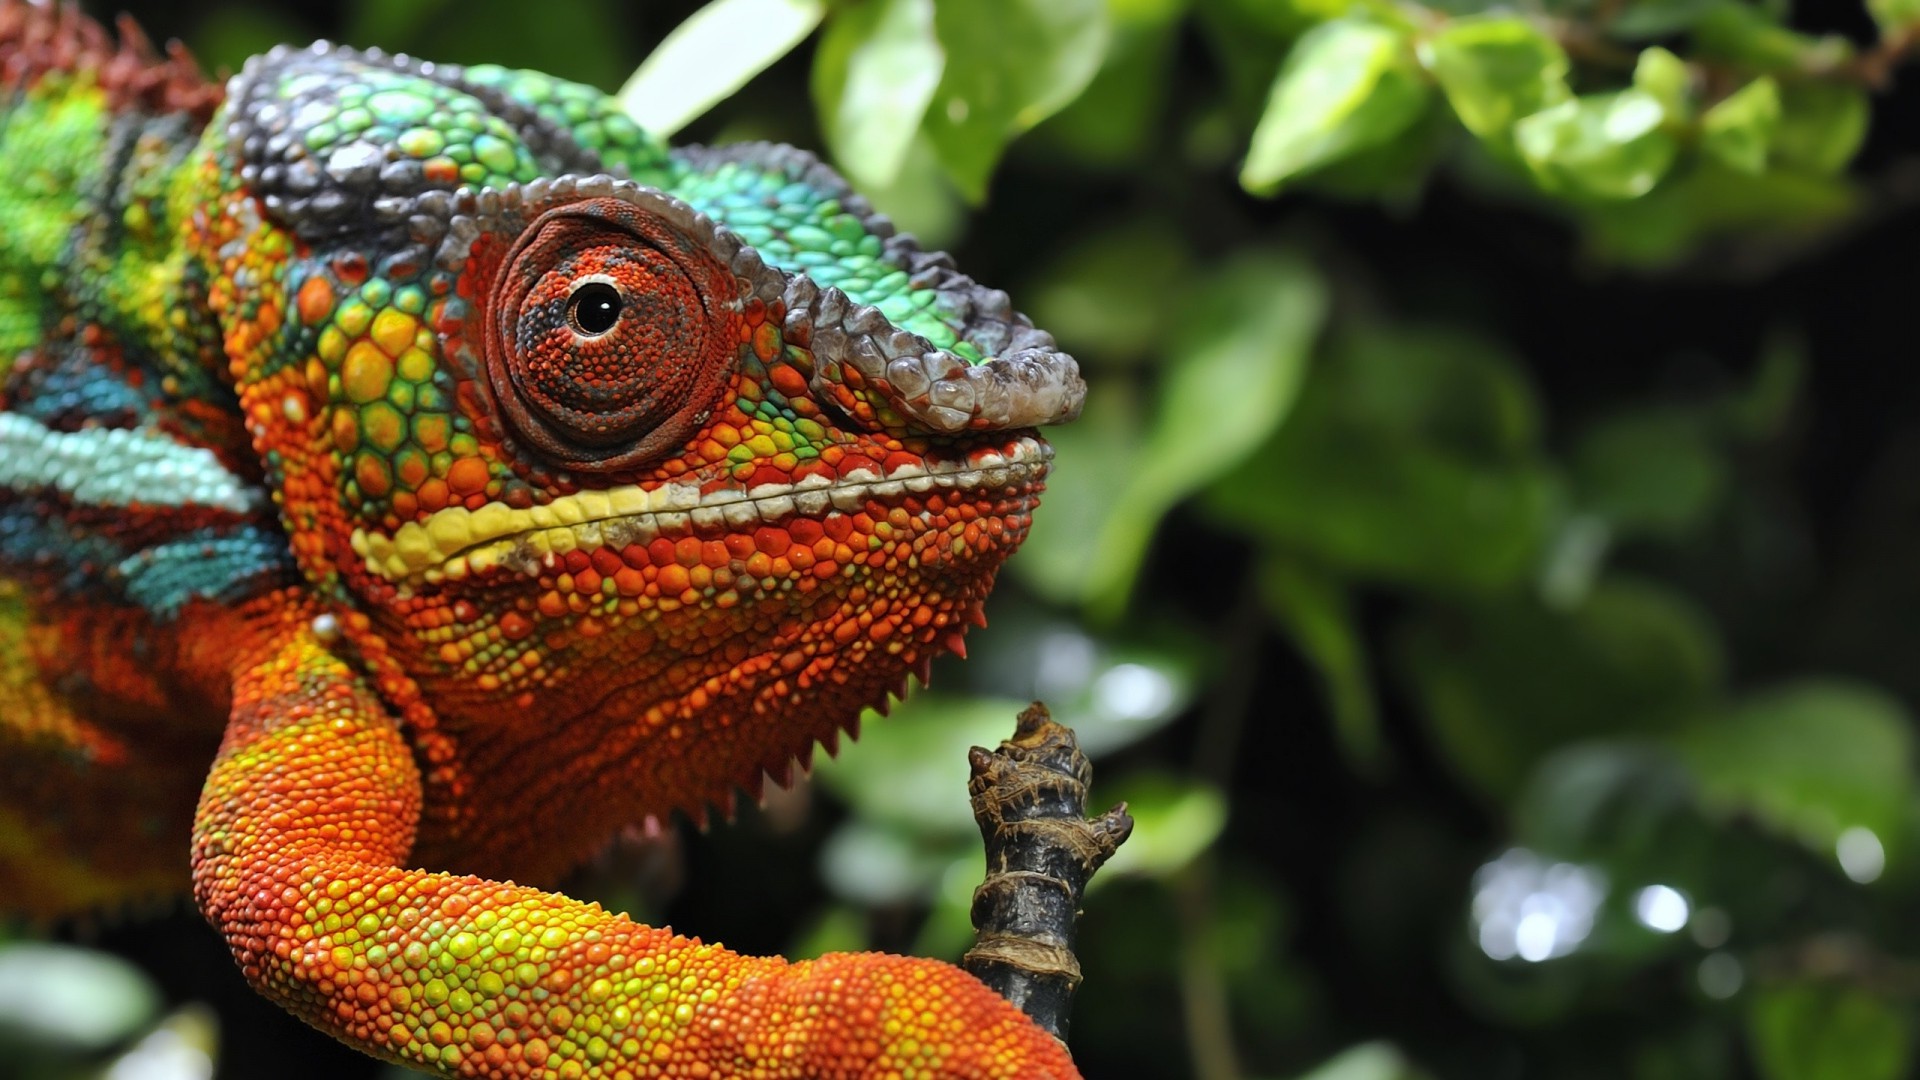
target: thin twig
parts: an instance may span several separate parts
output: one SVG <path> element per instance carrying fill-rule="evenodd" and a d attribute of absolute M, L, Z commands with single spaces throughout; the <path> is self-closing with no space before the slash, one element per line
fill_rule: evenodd
<path fill-rule="evenodd" d="M 1074 947 L 1076 921 L 1087 881 L 1129 835 L 1133 826 L 1124 803 L 1089 821 L 1084 815 L 1092 769 L 1070 729 L 1051 720 L 1044 705 L 1037 702 L 1019 715 L 1015 737 L 991 752 L 977 746 L 971 750 L 969 792 L 986 847 L 987 876 L 974 895 L 972 918 L 979 935 L 960 965 L 1028 1014 L 1037 1024 L 1064 1042 L 1072 997 L 1082 978 Z"/>

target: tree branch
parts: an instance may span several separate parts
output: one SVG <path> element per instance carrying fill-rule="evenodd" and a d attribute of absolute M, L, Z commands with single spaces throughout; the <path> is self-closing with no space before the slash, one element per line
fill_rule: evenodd
<path fill-rule="evenodd" d="M 991 752 L 977 746 L 971 750 L 969 792 L 987 851 L 987 876 L 974 895 L 972 918 L 979 935 L 960 965 L 1017 1006 L 1055 1037 L 1065 1041 L 1071 999 L 1082 978 L 1074 950 L 1075 924 L 1086 884 L 1131 832 L 1133 824 L 1123 803 L 1090 821 L 1083 815 L 1092 771 L 1071 730 L 1052 721 L 1044 705 L 1037 702 L 1019 714 L 1015 736 Z"/>

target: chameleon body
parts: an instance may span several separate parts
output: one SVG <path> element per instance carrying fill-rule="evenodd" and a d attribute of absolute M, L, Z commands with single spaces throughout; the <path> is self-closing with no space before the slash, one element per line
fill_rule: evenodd
<path fill-rule="evenodd" d="M 323 45 L 259 56 L 223 87 L 204 82 L 183 52 L 158 58 L 125 23 L 118 42 L 74 11 L 0 0 L 0 895 L 7 909 L 46 916 L 190 887 L 250 981 L 305 1020 L 376 1056 L 450 1074 L 519 1077 L 1075 1076 L 1065 1050 L 969 976 L 941 962 L 862 953 L 802 962 L 744 956 L 514 881 L 550 881 L 625 827 L 677 812 L 697 818 L 803 762 L 960 638 L 1029 522 L 1050 455 L 1033 426 L 1072 418 L 1085 389 L 1072 362 L 1006 302 L 893 230 L 811 156 L 782 146 L 667 149 L 597 91 L 532 72 L 447 66 Z"/>

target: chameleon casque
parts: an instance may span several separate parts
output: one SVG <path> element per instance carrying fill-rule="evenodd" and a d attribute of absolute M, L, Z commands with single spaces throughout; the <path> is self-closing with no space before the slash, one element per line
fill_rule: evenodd
<path fill-rule="evenodd" d="M 534 72 L 444 65 L 321 44 L 258 56 L 224 86 L 206 81 L 181 49 L 161 57 L 124 21 L 117 40 L 73 9 L 0 1 L 0 907 L 41 918 L 187 887 L 253 984 L 305 1020 L 370 1054 L 456 1075 L 561 1077 L 1070 1077 L 1066 1051 L 969 975 L 941 962 L 868 953 L 800 962 L 743 956 L 513 881 L 552 881 L 625 827 L 680 811 L 697 819 L 809 758 L 975 624 L 997 569 L 1026 533 L 1051 453 L 1031 429 L 1076 415 L 1085 390 L 1074 362 L 1006 302 L 893 229 L 811 155 L 775 144 L 666 149 L 598 91 Z"/>

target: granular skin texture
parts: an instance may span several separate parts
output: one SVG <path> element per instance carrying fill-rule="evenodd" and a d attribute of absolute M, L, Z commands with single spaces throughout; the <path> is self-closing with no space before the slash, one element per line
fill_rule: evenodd
<path fill-rule="evenodd" d="M 605 95 L 534 72 L 436 65 L 321 45 L 257 58 L 223 88 L 124 28 L 119 43 L 73 11 L 0 0 L 0 895 L 11 910 L 46 918 L 188 887 L 252 984 L 304 1020 L 373 1055 L 450 1075 L 500 1077 L 1073 1077 L 1065 1049 L 970 976 L 937 961 L 865 953 L 798 962 L 744 956 L 517 882 L 550 882 L 627 827 L 679 813 L 699 820 L 807 761 L 975 626 L 998 568 L 1025 536 L 1051 455 L 1031 425 L 1071 417 L 1084 391 L 1070 361 L 994 292 L 897 236 L 828 170 L 790 147 L 670 150 L 633 125 Z"/>

